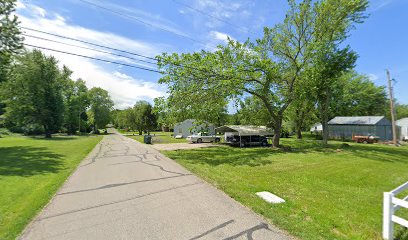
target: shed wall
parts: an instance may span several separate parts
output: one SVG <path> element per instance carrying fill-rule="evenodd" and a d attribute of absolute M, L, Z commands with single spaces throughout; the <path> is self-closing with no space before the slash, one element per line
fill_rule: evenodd
<path fill-rule="evenodd" d="M 207 130 L 209 134 L 214 135 L 215 133 L 215 126 L 211 124 L 210 123 L 207 127 L 205 124 L 197 125 L 192 122 L 192 121 L 187 120 L 174 126 L 174 132 L 173 136 L 182 135 L 183 138 L 187 138 L 185 137 L 195 134 L 197 134 L 202 131 Z"/>
<path fill-rule="evenodd" d="M 333 139 L 351 139 L 353 135 L 374 135 L 378 136 L 381 140 L 391 140 L 392 138 L 392 129 L 390 125 L 329 125 L 329 137 Z"/>

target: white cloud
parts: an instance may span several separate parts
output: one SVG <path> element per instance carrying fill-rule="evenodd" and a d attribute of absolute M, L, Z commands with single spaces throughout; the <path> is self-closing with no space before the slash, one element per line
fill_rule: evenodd
<path fill-rule="evenodd" d="M 16 8 L 17 10 L 21 9 L 25 9 L 26 7 L 26 6 L 22 1 L 18 0 L 16 3 Z"/>
<path fill-rule="evenodd" d="M 375 74 L 370 74 L 372 73 L 368 74 L 368 76 L 371 81 L 375 81 L 379 79 L 379 77 Z"/>
<path fill-rule="evenodd" d="M 159 84 L 130 76 L 123 72 L 120 67 L 107 63 L 103 63 L 96 61 L 79 57 L 51 51 L 43 50 L 45 54 L 54 56 L 63 64 L 69 67 L 74 72 L 72 78 L 81 78 L 85 80 L 88 87 L 101 87 L 109 91 L 115 103 L 115 107 L 122 108 L 132 106 L 138 99 L 151 100 L 156 97 L 165 95 L 165 89 Z M 41 9 L 39 7 L 25 3 L 26 9 L 21 7 L 22 11 L 18 10 L 19 19 L 23 26 L 73 38 L 91 42 L 102 45 L 112 46 L 122 49 L 125 45 L 128 52 L 136 52 L 148 56 L 154 56 L 162 52 L 162 49 L 170 47 L 162 44 L 154 44 L 128 38 L 109 32 L 103 32 L 74 25 L 69 24 L 64 17 L 54 13 L 47 13 L 46 10 L 33 12 L 28 9 Z M 93 57 L 124 62 L 151 68 L 155 66 L 143 65 L 130 59 L 127 59 L 107 54 L 60 44 L 28 37 L 27 36 L 24 43 L 54 49 L 56 49 L 88 56 Z M 68 43 L 86 47 L 97 48 L 92 46 L 42 34 L 24 30 L 28 34 Z M 109 51 L 104 48 L 103 51 Z"/>
<path fill-rule="evenodd" d="M 233 39 L 231 40 L 236 40 L 236 39 L 225 33 L 213 30 L 209 32 L 207 38 L 207 44 L 205 45 L 205 49 L 209 51 L 215 51 L 217 46 L 221 44 L 227 44 L 228 42 L 228 38 Z"/>
<path fill-rule="evenodd" d="M 225 33 L 216 31 L 210 31 L 209 35 L 214 39 L 222 41 L 226 43 L 228 43 L 228 38 L 235 40 L 234 38 L 233 38 L 229 35 Z"/>
<path fill-rule="evenodd" d="M 31 11 L 32 11 L 36 14 L 42 17 L 45 17 L 47 12 L 46 11 L 46 10 L 40 7 L 34 5 L 30 5 Z"/>

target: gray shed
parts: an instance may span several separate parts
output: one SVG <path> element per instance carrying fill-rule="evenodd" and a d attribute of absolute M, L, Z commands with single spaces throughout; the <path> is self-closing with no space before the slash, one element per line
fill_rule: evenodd
<path fill-rule="evenodd" d="M 396 121 L 396 125 L 399 127 L 400 133 L 400 140 L 408 140 L 408 118 L 403 118 L 401 119 Z"/>
<path fill-rule="evenodd" d="M 328 122 L 329 137 L 333 139 L 350 139 L 356 135 L 373 135 L 377 136 L 382 140 L 392 140 L 392 129 L 391 122 L 383 116 L 355 116 L 353 117 L 336 117 Z"/>
<path fill-rule="evenodd" d="M 200 132 L 205 132 L 211 134 L 209 135 L 214 135 L 215 133 L 215 127 L 214 125 L 209 123 L 197 124 L 195 119 L 188 119 L 184 121 L 179 123 L 177 123 L 174 127 L 174 132 L 173 136 L 179 138 L 185 138 L 188 136 L 199 133 Z"/>

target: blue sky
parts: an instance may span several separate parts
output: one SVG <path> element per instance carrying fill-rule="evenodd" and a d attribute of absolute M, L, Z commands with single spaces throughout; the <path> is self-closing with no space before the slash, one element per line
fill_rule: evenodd
<path fill-rule="evenodd" d="M 234 1 L 228 0 L 221 1 L 211 0 L 137 0 L 131 1 L 85 0 L 120 13 L 116 14 L 77 0 L 52 1 L 38 0 L 19 0 L 17 13 L 23 26 L 126 50 L 153 57 L 162 52 L 190 52 L 202 49 L 211 50 L 218 44 L 226 43 L 227 36 L 237 40 L 255 39 L 262 36 L 263 26 L 272 26 L 284 18 L 287 7 L 286 0 L 264 1 L 238 0 Z M 372 0 L 369 9 L 370 17 L 362 24 L 356 26 L 347 42 L 360 56 L 357 62 L 357 71 L 368 75 L 378 85 L 386 85 L 385 68 L 390 69 L 392 77 L 396 79 L 395 94 L 400 103 L 408 104 L 408 81 L 408 61 L 406 61 L 408 54 L 408 0 Z M 142 99 L 150 101 L 156 97 L 165 95 L 166 87 L 157 84 L 160 74 L 115 65 L 49 51 L 45 51 L 58 58 L 61 64 L 65 64 L 74 71 L 73 78 L 83 78 L 89 87 L 98 86 L 105 88 L 111 93 L 117 107 L 122 108 L 133 105 L 135 101 Z M 26 43 L 110 60 L 134 64 L 149 68 L 154 66 L 114 56 L 32 38 L 26 36 Z M 26 30 L 27 34 L 48 38 L 82 46 L 86 45 Z M 186 4 L 198 10 L 190 9 Z M 214 16 L 210 17 L 202 13 Z"/>

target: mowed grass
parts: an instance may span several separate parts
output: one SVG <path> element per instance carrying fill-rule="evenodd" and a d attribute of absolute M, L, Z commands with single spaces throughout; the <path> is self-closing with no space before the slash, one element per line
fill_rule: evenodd
<path fill-rule="evenodd" d="M 185 143 L 189 142 L 184 138 L 180 139 L 177 139 L 172 136 L 173 132 L 151 132 L 150 134 L 152 137 L 152 144 L 159 144 L 178 143 Z M 136 140 L 142 143 L 143 143 L 144 139 L 144 135 L 138 135 L 138 133 L 134 132 L 122 132 L 124 131 L 120 132 L 126 135 L 126 136 Z"/>
<path fill-rule="evenodd" d="M 227 146 L 215 148 L 206 148 L 190 150 L 162 151 L 168 156 L 225 192 L 233 198 L 269 219 L 273 223 L 292 234 L 302 239 L 381 239 L 382 219 L 382 204 L 383 192 L 391 190 L 408 180 L 408 146 L 398 147 L 383 145 L 367 145 L 350 143 L 346 146 L 339 142 L 331 142 L 329 148 L 321 148 L 319 141 L 309 140 L 282 139 L 282 143 L 287 146 L 291 146 L 292 151 L 286 151 L 268 148 L 236 148 Z M 285 199 L 286 203 L 276 205 L 268 204 L 254 194 L 261 191 L 269 191 Z"/>
<path fill-rule="evenodd" d="M 84 157 L 85 157 L 102 138 L 101 136 L 88 136 L 76 137 L 60 136 L 49 139 L 42 137 L 33 138 L 20 136 L 7 136 L 0 139 L 0 239 L 15 239 L 18 235 L 35 215 L 48 203 L 51 198 Z"/>

